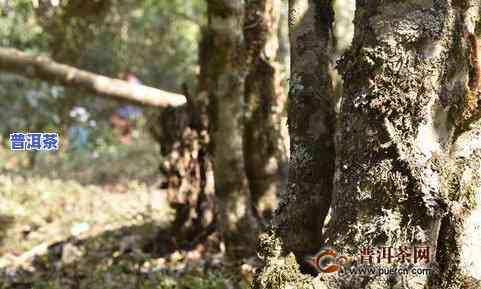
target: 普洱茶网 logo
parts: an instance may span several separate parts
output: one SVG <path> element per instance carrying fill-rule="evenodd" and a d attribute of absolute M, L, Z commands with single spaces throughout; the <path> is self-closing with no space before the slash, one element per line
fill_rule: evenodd
<path fill-rule="evenodd" d="M 322 249 L 313 257 L 308 258 L 308 262 L 312 264 L 320 273 L 334 273 L 367 274 L 395 274 L 393 272 L 400 274 L 425 274 L 430 271 L 429 265 L 431 258 L 430 247 L 422 244 L 413 246 L 402 245 L 397 247 L 389 246 L 378 246 L 380 247 L 366 246 L 359 250 L 359 255 L 349 257 L 340 254 L 335 249 L 328 247 Z"/>

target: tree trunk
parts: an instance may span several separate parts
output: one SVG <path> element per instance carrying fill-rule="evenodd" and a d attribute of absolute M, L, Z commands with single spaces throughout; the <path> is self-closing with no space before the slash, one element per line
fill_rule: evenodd
<path fill-rule="evenodd" d="M 356 269 L 364 265 L 406 269 L 408 273 L 366 274 L 343 274 L 339 271 L 313 278 L 300 274 L 292 257 L 279 257 L 292 250 L 284 235 L 298 236 L 299 230 L 284 231 L 285 215 L 280 214 L 280 227 L 270 236 L 264 235 L 261 240 L 261 252 L 267 263 L 256 279 L 256 288 L 306 288 L 311 285 L 317 288 L 437 288 L 481 288 L 481 269 L 473 254 L 481 251 L 481 237 L 479 223 L 481 189 L 481 156 L 479 110 L 479 46 L 476 34 L 480 1 L 420 1 L 357 1 L 353 46 L 345 55 L 340 67 L 344 80 L 344 95 L 336 138 L 336 165 L 330 217 L 318 249 L 328 245 L 337 251 L 337 256 L 347 256 L 347 261 L 342 263 L 344 270 Z M 412 265 L 404 262 L 401 255 L 385 259 L 375 249 L 372 255 L 367 248 L 383 248 L 397 252 L 405 245 Z M 427 262 L 415 262 L 413 248 L 426 247 L 430 253 Z M 428 269 L 427 274 L 415 274 L 413 268 Z M 311 164 L 309 168 L 320 170 L 319 164 Z M 298 211 L 304 207 L 296 206 L 292 212 Z M 320 226 L 310 228 L 318 232 Z M 283 269 L 283 276 L 275 275 Z M 298 186 L 300 181 L 290 180 Z M 292 165 L 296 164 L 295 154 Z"/>
<path fill-rule="evenodd" d="M 289 31 L 289 5 L 287 0 L 280 0 L 280 9 L 279 7 L 280 12 L 278 30 L 279 47 L 278 56 L 278 61 L 283 63 L 283 69 L 286 71 L 284 72 L 287 76 L 289 75 L 290 61 L 290 54 Z"/>
<path fill-rule="evenodd" d="M 166 108 L 159 112 L 158 119 L 151 127 L 151 132 L 160 144 L 163 161 L 160 168 L 165 180 L 161 187 L 166 190 L 170 206 L 175 209 L 175 218 L 171 227 L 176 244 L 183 248 L 189 248 L 204 240 L 213 230 L 215 221 L 213 203 L 214 186 L 212 174 L 212 162 L 207 150 L 209 142 L 208 125 L 206 114 L 205 93 L 201 93 L 191 96 L 185 84 L 183 93 L 188 97 L 188 104 L 179 108 Z"/>
<path fill-rule="evenodd" d="M 432 288 L 461 288 L 466 276 L 460 268 L 462 221 L 465 213 L 471 209 L 474 189 L 479 158 L 472 156 L 466 160 L 458 159 L 457 144 L 477 107 L 477 88 L 469 88 L 470 48 L 467 35 L 473 33 L 478 16 L 479 3 L 467 3 L 462 7 L 444 0 L 433 3 L 418 0 L 410 4 L 400 4 L 396 1 L 385 1 L 381 3 L 358 2 L 355 22 L 357 26 L 351 51 L 346 54 L 342 67 L 345 81 L 345 98 L 342 106 L 337 145 L 338 164 L 336 174 L 331 220 L 326 233 L 324 243 L 336 247 L 345 254 L 357 257 L 361 248 L 368 246 L 378 247 L 427 246 L 432 251 L 431 262 L 424 266 L 432 266 L 433 274 L 390 276 L 384 278 L 344 278 L 343 282 L 354 288 L 360 288 L 362 283 L 378 288 L 386 288 L 389 284 L 406 288 L 422 288 L 429 283 Z M 469 191 L 463 190 L 461 182 L 469 179 Z M 474 172 L 468 177 L 462 177 L 468 168 Z"/>
<path fill-rule="evenodd" d="M 200 71 L 196 96 L 183 108 L 164 110 L 158 127 L 163 129 L 157 132 L 164 144 L 166 138 L 173 141 L 171 145 L 164 145 L 164 153 L 170 156 L 164 163 L 162 170 L 168 177 L 165 186 L 169 188 L 171 204 L 176 208 L 177 217 L 174 225 L 181 231 L 192 231 L 194 225 L 201 215 L 197 209 L 203 194 L 199 194 L 197 182 L 198 167 L 202 162 L 194 160 L 196 155 L 203 156 L 209 164 L 210 155 L 217 155 L 216 161 L 219 166 L 214 174 L 219 188 L 228 191 L 224 193 L 219 191 L 218 198 L 224 201 L 218 205 L 220 232 L 227 228 L 224 237 L 232 238 L 235 242 L 227 240 L 227 250 L 234 255 L 241 255 L 241 251 L 248 250 L 252 255 L 257 232 L 257 220 L 273 211 L 276 205 L 276 195 L 282 183 L 281 171 L 285 168 L 287 132 L 286 126 L 281 124 L 284 110 L 285 98 L 282 87 L 280 65 L 277 61 L 278 41 L 277 37 L 279 9 L 277 0 L 250 1 L 231 17 L 238 17 L 242 35 L 232 38 L 229 32 L 212 21 L 202 31 L 199 52 Z M 247 218 L 251 225 L 232 223 L 222 224 L 231 209 L 222 205 L 227 203 L 229 207 L 239 204 L 245 207 Z M 211 3 L 209 16 L 213 19 L 227 7 Z M 230 88 L 220 92 L 218 88 L 225 84 L 223 76 L 232 73 L 230 86 L 236 89 L 231 93 Z M 201 136 L 208 139 L 198 142 L 202 149 L 196 154 L 196 147 L 191 140 Z M 208 124 L 203 113 L 198 113 L 206 107 L 210 107 Z M 214 136 L 213 141 L 209 141 L 209 135 L 204 129 L 208 126 L 210 127 L 210 135 Z M 249 243 L 234 234 L 248 235 Z M 225 182 L 236 182 L 235 187 L 225 186 Z M 206 94 L 210 94 L 210 106 L 205 101 Z M 232 117 L 232 110 L 238 115 L 238 119 L 227 119 Z M 240 133 L 242 143 L 235 143 Z M 189 130 L 181 134 L 188 124 Z M 237 155 L 231 154 L 240 148 Z M 195 138 L 189 137 L 195 131 Z M 216 141 L 221 145 L 216 149 Z M 206 171 L 209 166 L 199 170 Z M 252 194 L 252 202 L 248 197 Z M 234 59 L 232 53 L 237 54 Z M 235 164 L 234 171 L 231 164 Z M 227 47 L 222 43 L 228 43 Z"/>
<path fill-rule="evenodd" d="M 287 158 L 286 135 L 283 131 L 283 120 L 286 98 L 282 84 L 282 75 L 281 64 L 277 62 L 277 55 L 279 46 L 278 35 L 278 27 L 280 12 L 280 0 L 250 1 L 246 8 L 246 20 L 244 31 L 248 48 L 249 58 L 253 60 L 246 81 L 246 100 L 244 142 L 244 153 L 246 165 L 246 173 L 253 202 L 258 216 L 270 218 L 277 204 L 277 192 L 282 189 L 282 174 L 285 173 Z"/>
<path fill-rule="evenodd" d="M 214 170 L 217 213 L 217 223 L 226 245 L 228 255 L 233 258 L 245 257 L 253 254 L 257 237 L 258 225 L 253 213 L 245 167 L 243 149 L 244 111 L 245 80 L 250 62 L 247 58 L 246 45 L 243 32 L 245 5 L 243 0 L 228 1 L 222 0 L 208 0 L 208 23 L 206 43 L 210 44 L 209 49 L 214 52 L 207 64 L 206 75 L 209 83 L 208 88 L 213 109 L 213 124 L 212 128 L 214 144 Z"/>
<path fill-rule="evenodd" d="M 318 1 L 297 0 L 290 1 L 289 14 L 291 58 L 291 72 L 289 98 L 290 102 L 288 111 L 291 154 L 289 169 L 289 178 L 287 194 L 281 198 L 278 213 L 276 217 L 276 225 L 277 231 L 283 242 L 287 252 L 294 252 L 299 261 L 303 266 L 303 271 L 308 271 L 310 267 L 304 266 L 303 256 L 307 254 L 313 254 L 319 250 L 322 224 L 329 208 L 335 159 L 334 144 L 334 129 L 335 121 L 334 104 L 335 100 L 331 76 L 328 72 L 330 68 L 329 55 L 332 48 L 332 29 L 333 13 L 329 1 Z"/>

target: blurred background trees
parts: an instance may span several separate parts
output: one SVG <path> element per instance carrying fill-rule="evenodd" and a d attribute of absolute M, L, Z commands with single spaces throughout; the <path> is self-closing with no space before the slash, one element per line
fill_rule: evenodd
<path fill-rule="evenodd" d="M 189 100 L 185 107 L 160 109 L 145 107 L 133 107 L 141 113 L 132 120 L 135 124 L 134 135 L 156 141 L 160 148 L 157 159 L 163 179 L 159 188 L 166 189 L 169 202 L 176 212 L 173 224 L 181 242 L 194 239 L 203 232 L 211 232 L 218 214 L 222 215 L 221 221 L 228 220 L 234 206 L 244 206 L 245 213 L 252 216 L 253 225 L 229 238 L 253 254 L 257 231 L 251 228 L 265 225 L 276 206 L 276 194 L 285 182 L 288 145 L 285 113 L 287 70 L 282 64 L 288 59 L 288 44 L 277 39 L 286 39 L 287 31 L 280 23 L 287 24 L 286 3 L 269 0 L 249 3 L 236 12 L 238 19 L 237 26 L 228 31 L 214 23 L 226 10 L 214 1 L 119 1 L 111 0 L 89 1 L 4 1 L 0 2 L 1 12 L 1 46 L 14 48 L 36 55 L 44 55 L 58 62 L 114 78 L 126 79 L 131 77 L 147 85 L 184 94 Z M 117 146 L 126 139 L 115 131 L 126 131 L 126 125 L 119 117 L 119 109 L 126 105 L 121 102 L 109 100 L 84 91 L 54 83 L 46 83 L 3 72 L 0 75 L 0 95 L 3 143 L 7 146 L 9 133 L 16 131 L 55 131 L 60 133 L 63 145 L 60 154 L 70 160 L 86 158 L 97 168 L 103 153 L 109 150 L 118 155 L 122 152 Z M 73 176 L 59 162 L 44 154 L 28 152 L 28 165 L 7 160 L 6 169 L 20 171 L 28 166 L 33 169 L 51 164 L 59 167 L 40 174 L 55 177 L 60 175 Z M 220 88 L 225 86 L 226 76 L 237 64 L 239 68 L 238 81 L 225 89 L 222 96 Z M 222 33 L 239 35 L 239 42 L 230 47 L 218 42 Z M 250 240 L 248 245 L 238 238 L 244 234 Z M 227 231 L 236 222 L 219 226 Z M 217 211 L 214 210 L 214 188 L 217 195 Z M 244 188 L 226 192 L 228 186 Z M 234 95 L 232 89 L 238 89 L 239 93 Z M 230 109 L 236 103 L 236 112 Z M 117 167 L 113 166 L 111 176 Z"/>
<path fill-rule="evenodd" d="M 120 79 L 131 72 L 145 84 L 156 87 L 161 87 L 167 90 L 181 92 L 181 83 L 195 83 L 197 66 L 197 40 L 199 36 L 200 26 L 204 20 L 204 5 L 202 1 L 191 1 L 187 4 L 173 1 L 2 1 L 0 5 L 0 22 L 1 45 L 5 47 L 13 47 L 24 51 L 47 55 L 59 62 Z M 73 89 L 49 85 L 2 73 L 1 80 L 1 94 L 2 120 L 6 121 L 2 129 L 3 135 L 13 128 L 27 128 L 31 130 L 60 129 L 66 132 L 68 127 L 77 121 L 70 116 L 72 109 L 77 106 L 86 108 L 89 114 L 89 121 L 96 121 L 96 130 L 107 124 L 111 114 L 119 104 Z M 147 109 L 146 116 L 151 112 Z"/>

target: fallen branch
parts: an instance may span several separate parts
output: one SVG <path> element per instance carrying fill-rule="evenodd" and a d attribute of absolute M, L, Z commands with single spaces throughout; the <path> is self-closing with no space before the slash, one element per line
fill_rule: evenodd
<path fill-rule="evenodd" d="M 93 93 L 150 106 L 162 107 L 173 106 L 180 106 L 186 103 L 186 98 L 182 95 L 138 84 L 133 84 L 129 82 L 96 74 L 63 64 L 58 63 L 45 56 L 41 56 L 28 54 L 15 49 L 0 47 L 0 69 L 9 72 L 21 75 L 30 78 L 38 79 L 54 83 L 59 83 L 63 85 L 85 89 Z"/>

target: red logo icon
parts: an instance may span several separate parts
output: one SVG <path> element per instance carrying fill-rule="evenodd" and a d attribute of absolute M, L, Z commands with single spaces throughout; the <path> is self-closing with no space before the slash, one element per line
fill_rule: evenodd
<path fill-rule="evenodd" d="M 333 249 L 329 248 L 325 248 L 319 252 L 316 256 L 312 258 L 312 261 L 316 267 L 320 272 L 328 273 L 332 273 L 337 272 L 341 269 L 341 266 L 347 262 L 348 258 L 345 256 L 337 256 L 337 252 Z"/>

